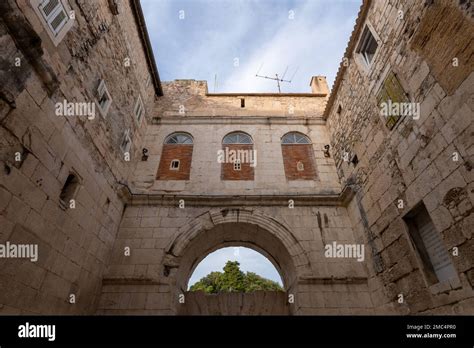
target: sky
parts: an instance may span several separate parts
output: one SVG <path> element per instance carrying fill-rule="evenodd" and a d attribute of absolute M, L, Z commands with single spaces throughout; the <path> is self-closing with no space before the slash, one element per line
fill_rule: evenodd
<path fill-rule="evenodd" d="M 277 282 L 282 285 L 282 281 L 280 276 L 273 264 L 265 257 L 252 249 L 243 247 L 227 247 L 219 249 L 208 255 L 197 266 L 192 275 L 188 284 L 188 287 L 192 285 L 203 277 L 214 271 L 218 271 L 223 272 L 223 268 L 227 261 L 238 261 L 240 264 L 240 269 L 245 272 L 253 272 L 263 277 Z"/>
<path fill-rule="evenodd" d="M 181 79 L 207 80 L 209 92 L 277 92 L 277 86 L 275 81 L 255 77 L 256 73 L 272 77 L 277 73 L 281 77 L 288 66 L 284 80 L 292 79 L 291 83 L 282 82 L 282 92 L 311 92 L 309 85 L 312 75 L 326 75 L 329 86 L 332 85 L 355 22 L 361 0 L 141 0 L 142 6 L 160 77 L 162 81 Z"/>

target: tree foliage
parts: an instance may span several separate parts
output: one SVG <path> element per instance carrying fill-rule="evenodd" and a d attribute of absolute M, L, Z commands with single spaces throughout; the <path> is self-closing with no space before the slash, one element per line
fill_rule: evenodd
<path fill-rule="evenodd" d="M 222 270 L 225 272 L 213 272 L 202 278 L 200 280 L 190 287 L 190 291 L 203 291 L 207 293 L 212 294 L 223 292 L 251 292 L 260 290 L 283 291 L 282 287 L 278 283 L 262 277 L 254 273 L 250 272 L 245 273 L 241 271 L 239 262 L 235 261 L 228 261 Z"/>

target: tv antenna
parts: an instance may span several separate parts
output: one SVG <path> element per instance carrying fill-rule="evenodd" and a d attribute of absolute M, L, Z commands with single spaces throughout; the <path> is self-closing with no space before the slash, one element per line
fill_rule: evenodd
<path fill-rule="evenodd" d="M 214 82 L 214 93 L 216 93 L 216 89 L 218 85 L 217 74 L 216 72 Z"/>
<path fill-rule="evenodd" d="M 264 75 L 260 75 L 258 74 L 263 66 L 263 63 L 262 63 L 255 76 L 258 77 L 267 79 L 274 80 L 277 82 L 278 92 L 281 93 L 281 87 L 280 83 L 283 82 L 291 83 L 291 82 L 295 75 L 298 70 L 299 67 L 297 67 L 291 78 L 289 80 L 285 80 L 284 78 L 288 70 L 288 65 L 286 68 L 282 76 L 280 78 L 278 74 L 275 74 L 275 77 L 271 77 Z"/>

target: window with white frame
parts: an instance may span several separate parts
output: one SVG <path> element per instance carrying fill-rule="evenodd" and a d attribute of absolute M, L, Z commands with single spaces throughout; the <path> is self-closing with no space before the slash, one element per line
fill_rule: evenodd
<path fill-rule="evenodd" d="M 240 159 L 237 159 L 233 164 L 233 169 L 236 171 L 240 171 L 241 169 L 241 163 Z"/>
<path fill-rule="evenodd" d="M 107 114 L 110 106 L 112 102 L 112 99 L 104 80 L 101 80 L 98 87 L 97 92 L 97 102 L 99 109 L 100 112 L 104 118 Z"/>
<path fill-rule="evenodd" d="M 134 112 L 135 117 L 138 123 L 140 123 L 143 115 L 144 115 L 145 111 L 142 99 L 140 95 L 139 94 L 137 101 L 135 105 Z"/>
<path fill-rule="evenodd" d="M 370 66 L 378 46 L 377 41 L 368 26 L 365 26 L 360 40 L 356 52 L 360 54 L 367 65 Z"/>
<path fill-rule="evenodd" d="M 128 129 L 123 133 L 122 140 L 120 146 L 121 149 L 123 153 L 127 153 L 130 154 L 130 151 L 132 143 L 130 135 L 130 130 Z"/>
<path fill-rule="evenodd" d="M 46 31 L 56 47 L 72 26 L 74 21 L 72 15 L 70 16 L 71 11 L 66 0 L 30 0 L 31 5 L 39 17 L 42 23 L 46 27 Z"/>

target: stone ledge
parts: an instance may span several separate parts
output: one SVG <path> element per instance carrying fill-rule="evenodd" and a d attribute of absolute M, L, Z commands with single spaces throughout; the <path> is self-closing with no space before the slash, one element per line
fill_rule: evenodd
<path fill-rule="evenodd" d="M 296 206 L 346 206 L 348 202 L 352 199 L 354 193 L 350 187 L 346 187 L 340 194 L 326 194 L 302 195 L 297 193 L 293 194 L 273 195 L 209 195 L 149 194 L 133 193 L 125 184 L 120 191 L 120 196 L 124 202 L 129 205 L 147 205 L 170 206 L 178 206 L 180 200 L 184 200 L 186 206 L 216 206 L 220 207 L 239 206 L 287 206 L 289 200 L 293 200 Z"/>
<path fill-rule="evenodd" d="M 169 285 L 168 283 L 164 283 L 150 278 L 127 278 L 122 277 L 118 278 L 103 278 L 102 283 L 103 286 L 114 285 Z"/>
<path fill-rule="evenodd" d="M 325 121 L 321 117 L 291 116 L 229 116 L 221 115 L 211 116 L 205 115 L 201 116 L 197 115 L 185 116 L 178 113 L 174 115 L 170 115 L 162 117 L 152 117 L 152 125 L 166 125 L 189 124 L 229 124 L 238 123 L 239 125 L 252 124 L 264 124 L 307 125 L 325 125 Z"/>
<path fill-rule="evenodd" d="M 367 284 L 369 278 L 365 277 L 301 277 L 301 278 L 298 283 L 299 284 Z"/>

